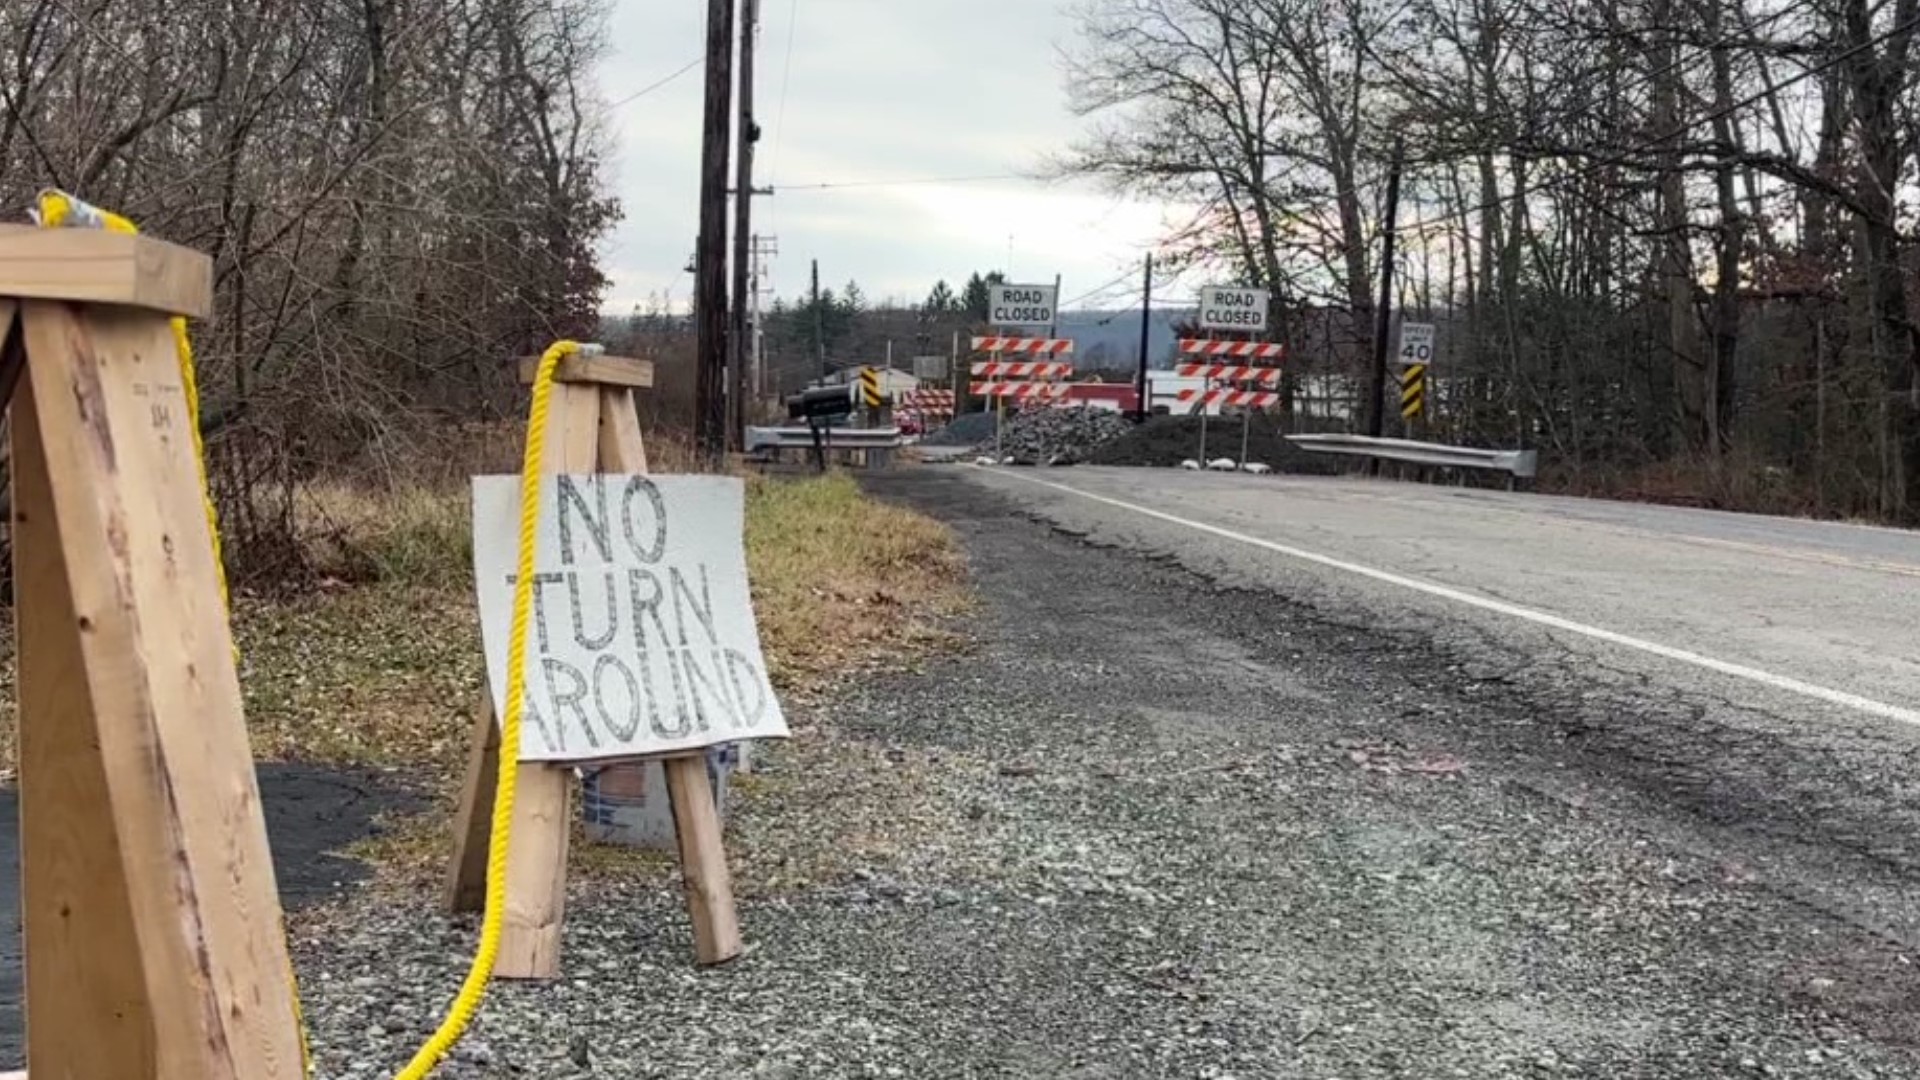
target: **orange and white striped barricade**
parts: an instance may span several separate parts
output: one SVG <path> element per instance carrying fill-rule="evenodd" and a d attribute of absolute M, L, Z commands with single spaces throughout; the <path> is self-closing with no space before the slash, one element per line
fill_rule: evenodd
<path fill-rule="evenodd" d="M 903 393 L 897 413 L 903 419 L 918 424 L 923 431 L 932 428 L 936 422 L 951 419 L 955 410 L 955 391 L 948 389 L 913 389 Z"/>
<path fill-rule="evenodd" d="M 1208 339 L 1180 339 L 1179 350 L 1183 356 L 1231 357 L 1238 359 L 1258 359 L 1278 362 L 1284 358 L 1285 346 L 1281 343 L 1229 341 L 1223 341 Z"/>
<path fill-rule="evenodd" d="M 1274 390 L 1280 385 L 1283 369 L 1277 364 L 1285 357 L 1285 347 L 1281 343 L 1200 339 L 1181 339 L 1178 344 L 1181 357 L 1206 357 L 1206 360 L 1185 360 L 1175 366 L 1178 376 L 1202 379 L 1202 388 L 1181 390 L 1175 395 L 1178 402 L 1200 407 L 1199 461 L 1206 464 L 1207 418 L 1216 405 L 1243 408 L 1242 467 L 1246 464 L 1252 410 L 1268 408 L 1278 403 L 1281 396 Z M 1257 365 L 1245 361 L 1267 361 Z"/>
<path fill-rule="evenodd" d="M 995 458 L 1000 459 L 1006 402 L 1010 400 L 1023 404 L 1049 402 L 1065 396 L 1065 386 L 1056 381 L 1071 376 L 1073 368 L 1072 362 L 1058 358 L 1073 353 L 1074 339 L 986 335 L 970 338 L 973 351 L 991 353 L 991 359 L 971 363 L 970 373 L 976 381 L 969 383 L 970 394 L 994 399 L 996 413 Z M 1003 360 L 1006 355 L 1044 358 L 1034 359 Z"/>

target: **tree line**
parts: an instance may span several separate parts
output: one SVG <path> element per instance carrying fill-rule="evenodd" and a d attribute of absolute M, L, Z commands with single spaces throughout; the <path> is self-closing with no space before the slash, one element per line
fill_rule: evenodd
<path fill-rule="evenodd" d="M 763 345 L 767 375 L 765 395 L 776 398 L 795 391 L 827 373 L 846 367 L 882 363 L 892 348 L 897 365 L 906 367 L 911 356 L 949 353 L 953 336 L 983 326 L 988 316 L 989 286 L 1006 281 L 1003 271 L 972 272 L 957 289 L 943 279 L 936 282 L 921 303 L 873 302 L 857 280 L 792 297 L 775 297 L 763 320 Z M 664 297 L 657 296 L 608 328 L 608 341 L 669 366 L 676 375 L 662 377 L 665 384 L 690 375 L 694 364 L 692 317 L 675 311 Z M 691 404 L 691 398 L 664 408 L 658 420 L 672 425 Z"/>
<path fill-rule="evenodd" d="M 1169 266 L 1272 289 L 1282 301 L 1300 370 L 1358 378 L 1372 349 L 1386 178 L 1397 155 L 1404 171 L 1395 306 L 1441 324 L 1437 435 L 1470 441 L 1541 446 L 1563 474 L 1600 483 L 1645 484 L 1680 469 L 1718 497 L 1907 521 L 1920 517 L 1920 334 L 1914 322 L 1915 37 L 1920 0 L 1204 0 L 1085 0 L 1067 82 L 1088 133 L 1053 168 L 1191 210 L 1160 251 Z"/>
<path fill-rule="evenodd" d="M 146 230 L 213 255 L 217 314 L 195 339 L 216 490 L 237 558 L 285 570 L 296 486 L 320 468 L 396 472 L 435 425 L 496 417 L 513 398 L 507 357 L 534 351 L 557 336 L 592 336 L 605 281 L 594 248 L 620 211 L 601 191 L 602 109 L 586 81 L 605 44 L 602 0 L 373 0 L 324 5 L 297 0 L 221 0 L 189 9 L 152 0 L 20 0 L 0 6 L 0 205 L 25 210 L 39 188 L 55 186 L 130 216 Z"/>

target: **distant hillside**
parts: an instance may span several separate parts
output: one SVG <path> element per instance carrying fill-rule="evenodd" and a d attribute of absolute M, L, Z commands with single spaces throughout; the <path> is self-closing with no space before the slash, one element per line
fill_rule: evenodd
<path fill-rule="evenodd" d="M 1075 340 L 1075 370 L 1084 371 L 1106 370 L 1130 371 L 1135 368 L 1139 345 L 1140 313 L 1135 310 L 1116 311 L 1062 311 L 1060 317 L 1059 334 Z M 1194 308 L 1169 308 L 1152 310 L 1149 320 L 1149 368 L 1168 368 L 1172 366 L 1177 346 L 1174 324 L 1194 316 Z"/>

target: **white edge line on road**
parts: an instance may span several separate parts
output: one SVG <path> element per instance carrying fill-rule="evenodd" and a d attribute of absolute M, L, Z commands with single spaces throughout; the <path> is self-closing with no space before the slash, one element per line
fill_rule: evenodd
<path fill-rule="evenodd" d="M 1920 712 L 1839 690 L 1627 635 L 1452 587 L 1373 568 L 1182 517 L 1129 502 L 1006 470 L 992 470 L 996 473 L 1293 558 L 1499 614 L 1739 678 L 1798 695 L 1861 711 L 1881 718 L 1920 727 Z"/>

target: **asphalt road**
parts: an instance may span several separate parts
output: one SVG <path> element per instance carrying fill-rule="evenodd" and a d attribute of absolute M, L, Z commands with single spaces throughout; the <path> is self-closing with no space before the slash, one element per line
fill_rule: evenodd
<path fill-rule="evenodd" d="M 1282 583 L 1321 602 L 1392 613 L 1411 607 L 1447 620 L 1470 620 L 1496 634 L 1514 627 L 1514 616 L 1471 603 L 1475 599 L 1521 607 L 1603 634 L 1620 635 L 1759 673 L 1746 677 L 1611 642 L 1570 626 L 1556 626 L 1559 644 L 1583 655 L 1629 664 L 1668 686 L 1722 692 L 1736 702 L 1818 712 L 1845 726 L 1864 712 L 1920 726 L 1920 533 L 1646 505 L 1379 482 L 1129 469 L 1074 469 L 1042 472 L 974 470 L 974 479 L 1031 505 L 1061 524 L 1146 542 L 1233 581 Z M 1466 594 L 1465 599 L 1360 574 L 1369 569 Z M 1788 682 L 1865 699 L 1847 706 Z M 1302 553 L 1353 564 L 1351 570 L 1301 558 Z M 1074 495 L 1064 490 L 1131 504 L 1135 509 Z M 1195 525 L 1241 534 L 1234 539 Z M 1151 518 L 1142 509 L 1181 519 Z"/>
<path fill-rule="evenodd" d="M 1060 529 L 1179 563 L 1221 586 L 1267 591 L 1358 628 L 1441 651 L 1467 679 L 1489 678 L 1547 695 L 1555 703 L 1540 722 L 1587 753 L 1589 767 L 1635 775 L 1648 799 L 1683 800 L 1748 832 L 1766 830 L 1805 849 L 1782 864 L 1828 902 L 1848 904 L 1920 942 L 1920 912 L 1899 895 L 1920 853 L 1920 534 L 1888 529 L 1657 506 L 1359 480 L 1126 469 L 963 469 L 960 475 Z M 1860 876 L 1799 872 L 1843 855 L 1858 858 Z"/>
<path fill-rule="evenodd" d="M 1273 1010 L 1313 1033 L 1340 1032 L 1339 1047 L 1296 1044 L 1258 1075 L 1920 1076 L 1920 727 L 1920 537 L 1892 530 L 1380 482 L 1079 468 L 1047 470 L 938 466 L 876 479 L 874 488 L 956 523 L 1013 645 L 1035 655 L 1032 679 L 1065 682 L 1048 693 L 994 682 L 988 698 L 1017 711 L 1073 708 L 1097 749 L 1139 763 L 1142 725 L 1162 752 L 1189 738 L 1197 748 L 1191 805 L 1243 802 L 1216 837 L 1186 836 L 1191 873 L 1217 873 L 1223 911 L 1270 905 L 1289 917 L 1261 922 L 1270 940 L 1226 919 L 1189 928 L 1209 953 L 1223 938 L 1250 955 Z M 1398 778 L 1360 791 L 1271 761 L 1302 762 L 1329 745 L 1360 769 Z M 1270 805 L 1255 811 L 1234 767 L 1211 760 L 1228 738 Z M 1058 724 L 1033 727 L 1035 741 L 1058 747 Z M 1125 816 L 1088 799 L 1096 818 Z M 1108 688 L 1088 689 L 1091 664 Z"/>

